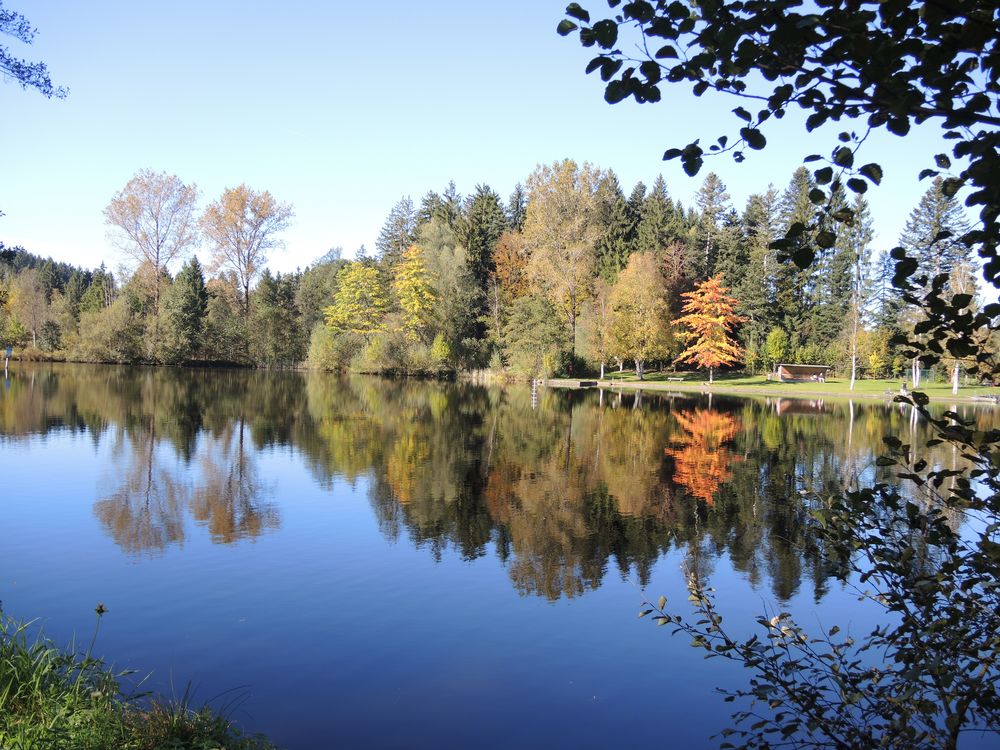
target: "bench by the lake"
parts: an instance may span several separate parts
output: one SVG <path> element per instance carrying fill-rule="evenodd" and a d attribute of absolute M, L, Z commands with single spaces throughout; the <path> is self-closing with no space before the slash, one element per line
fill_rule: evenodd
<path fill-rule="evenodd" d="M 684 380 L 684 377 L 667 377 L 666 379 L 667 381 L 680 382 Z"/>

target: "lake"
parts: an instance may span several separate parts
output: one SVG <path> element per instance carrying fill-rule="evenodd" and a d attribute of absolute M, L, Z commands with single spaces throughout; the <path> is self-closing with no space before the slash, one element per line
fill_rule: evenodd
<path fill-rule="evenodd" d="M 920 445 L 928 428 L 903 405 L 873 402 L 738 398 L 692 394 L 572 391 L 339 377 L 320 374 L 14 363 L 0 390 L 0 594 L 7 615 L 38 619 L 56 642 L 90 641 L 98 601 L 106 605 L 96 652 L 115 664 L 139 669 L 146 688 L 180 696 L 190 683 L 196 700 L 225 707 L 237 721 L 289 748 L 360 747 L 601 748 L 652 743 L 691 748 L 716 746 L 709 736 L 729 725 L 730 706 L 713 693 L 715 685 L 743 685 L 744 673 L 689 647 L 689 639 L 636 617 L 643 600 L 665 594 L 679 614 L 689 614 L 683 570 L 694 568 L 716 589 L 720 609 L 735 632 L 751 632 L 753 617 L 781 606 L 807 624 L 842 625 L 861 635 L 879 613 L 858 603 L 854 592 L 828 577 L 806 521 L 812 504 L 846 484 L 872 482 L 886 433 Z M 994 425 L 992 410 L 960 404 L 964 416 Z M 950 448 L 938 448 L 938 463 L 958 462 Z"/>

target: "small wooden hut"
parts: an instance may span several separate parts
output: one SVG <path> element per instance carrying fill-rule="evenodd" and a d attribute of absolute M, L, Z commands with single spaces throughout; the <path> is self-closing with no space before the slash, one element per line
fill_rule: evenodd
<path fill-rule="evenodd" d="M 832 367 L 821 365 L 785 364 L 778 364 L 776 368 L 776 376 L 779 382 L 825 382 L 827 373 Z"/>

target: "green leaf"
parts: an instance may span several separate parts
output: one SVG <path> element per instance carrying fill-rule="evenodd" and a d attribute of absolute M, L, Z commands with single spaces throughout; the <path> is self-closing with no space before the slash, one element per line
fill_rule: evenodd
<path fill-rule="evenodd" d="M 941 192 L 947 197 L 954 197 L 961 186 L 961 181 L 954 178 L 949 178 L 942 181 Z"/>
<path fill-rule="evenodd" d="M 640 71 L 647 79 L 649 81 L 653 83 L 658 82 L 662 76 L 660 65 L 653 61 L 647 60 L 640 63 Z"/>
<path fill-rule="evenodd" d="M 819 231 L 816 236 L 816 244 L 820 247 L 826 249 L 833 247 L 836 240 L 836 236 L 832 231 L 826 230 Z"/>
<path fill-rule="evenodd" d="M 557 33 L 562 36 L 566 36 L 578 28 L 578 25 L 567 19 L 563 19 L 557 26 Z"/>
<path fill-rule="evenodd" d="M 613 47 L 617 41 L 618 35 L 618 25 L 613 21 L 605 19 L 596 23 L 592 28 L 594 38 L 598 45 L 606 49 Z"/>
<path fill-rule="evenodd" d="M 795 265 L 802 269 L 808 268 L 813 262 L 815 255 L 811 248 L 798 248 L 792 255 L 791 258 Z"/>
<path fill-rule="evenodd" d="M 628 88 L 620 81 L 615 80 L 608 83 L 605 92 L 605 100 L 610 104 L 615 104 L 625 99 L 629 94 Z"/>
<path fill-rule="evenodd" d="M 848 188 L 854 192 L 860 194 L 864 194 L 868 188 L 868 183 L 858 178 L 849 178 L 846 183 Z"/>
<path fill-rule="evenodd" d="M 703 163 L 703 159 L 700 157 L 686 158 L 683 159 L 683 168 L 686 174 L 693 176 L 697 175 Z"/>
<path fill-rule="evenodd" d="M 731 111 L 739 117 L 747 122 L 752 122 L 752 116 L 747 110 L 742 107 L 737 107 Z"/>
<path fill-rule="evenodd" d="M 766 145 L 766 140 L 764 136 L 758 129 L 754 128 L 745 127 L 740 129 L 740 134 L 750 148 L 756 150 L 762 150 Z"/>
<path fill-rule="evenodd" d="M 589 23 L 590 21 L 590 15 L 588 11 L 584 9 L 577 3 L 573 2 L 566 7 L 566 14 L 575 18 L 581 21 Z"/>
<path fill-rule="evenodd" d="M 847 168 L 850 168 L 853 164 L 854 155 L 850 148 L 846 146 L 836 149 L 833 156 L 833 161 L 836 165 Z"/>
<path fill-rule="evenodd" d="M 858 172 L 876 185 L 880 184 L 883 177 L 883 172 L 881 167 L 876 163 L 870 163 L 864 165 L 858 169 Z"/>

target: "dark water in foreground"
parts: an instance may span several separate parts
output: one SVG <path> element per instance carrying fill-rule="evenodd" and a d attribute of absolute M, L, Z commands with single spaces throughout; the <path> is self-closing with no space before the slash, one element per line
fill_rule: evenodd
<path fill-rule="evenodd" d="M 728 725 L 730 707 L 713 694 L 714 685 L 738 683 L 743 674 L 688 647 L 688 640 L 635 618 L 644 596 L 666 594 L 685 615 L 682 566 L 695 566 L 717 589 L 720 608 L 734 628 L 777 603 L 809 622 L 867 628 L 877 613 L 861 608 L 852 592 L 826 577 L 805 523 L 814 491 L 833 493 L 845 482 L 871 480 L 884 433 L 920 443 L 927 429 L 899 405 L 542 391 L 534 401 L 527 386 L 504 389 L 298 374 L 19 365 L 0 389 L 0 601 L 11 616 L 38 617 L 55 640 L 89 639 L 98 600 L 107 606 L 97 651 L 115 663 L 153 672 L 144 687 L 181 694 L 190 680 L 197 699 L 230 706 L 236 720 L 288 747 L 513 747 L 714 746 L 708 736 Z M 970 418 L 993 420 L 992 412 L 960 407 Z"/>

